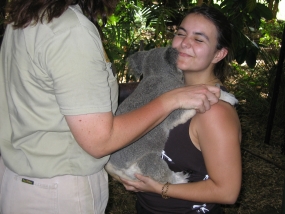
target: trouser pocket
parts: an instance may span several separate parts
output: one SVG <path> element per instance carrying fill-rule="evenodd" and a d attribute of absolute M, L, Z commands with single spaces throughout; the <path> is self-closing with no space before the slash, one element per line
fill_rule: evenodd
<path fill-rule="evenodd" d="M 0 203 L 1 209 L 1 214 L 38 214 L 49 213 L 53 214 L 57 213 L 57 194 L 58 196 L 57 188 L 57 184 L 55 183 L 40 182 L 40 178 L 35 181 L 31 178 L 19 176 L 6 168 L 3 178 L 1 188 L 1 199 Z"/>

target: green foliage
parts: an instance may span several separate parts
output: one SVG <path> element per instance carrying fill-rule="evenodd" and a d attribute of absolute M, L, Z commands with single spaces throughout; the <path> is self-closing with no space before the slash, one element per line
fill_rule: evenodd
<path fill-rule="evenodd" d="M 275 19 L 267 21 L 265 19 L 261 19 L 261 24 L 259 30 L 260 34 L 259 43 L 267 47 L 272 47 L 279 48 L 281 44 L 282 32 L 284 28 L 285 24 L 285 22 L 283 21 L 279 21 Z"/>
<path fill-rule="evenodd" d="M 109 57 L 117 71 L 119 82 L 125 82 L 136 81 L 128 72 L 126 68 L 126 61 L 127 57 L 139 50 L 147 50 L 156 47 L 168 45 L 173 34 L 170 28 L 167 27 L 171 21 L 171 18 L 175 18 L 175 14 L 177 14 L 173 8 L 169 8 L 162 5 L 157 5 L 143 6 L 142 1 L 132 2 L 128 2 L 120 1 L 114 14 L 109 20 L 106 27 L 103 30 L 105 35 L 104 42 L 104 46 Z"/>
<path fill-rule="evenodd" d="M 150 27 L 154 29 L 155 35 L 155 39 L 158 38 L 159 33 L 162 37 L 163 38 L 167 33 L 167 26 L 169 26 L 172 21 L 171 22 L 171 18 L 175 18 L 175 17 L 177 14 L 176 10 L 172 8 L 165 7 L 164 5 L 153 5 L 143 8 L 142 13 L 143 16 L 146 21 L 146 27 Z"/>
<path fill-rule="evenodd" d="M 138 50 L 139 50 L 139 41 L 141 40 L 141 36 L 144 32 L 143 25 L 143 21 L 141 18 L 139 13 L 140 9 L 140 5 L 136 5 L 133 3 L 126 3 L 122 1 L 118 4 L 116 11 L 113 16 L 111 16 L 106 27 L 103 29 L 105 36 L 104 40 L 104 44 L 107 54 L 117 70 L 122 71 L 118 73 L 119 80 L 122 80 L 126 74 L 125 73 L 125 61 L 128 56 Z M 129 81 L 129 78 L 124 81 Z"/>
<path fill-rule="evenodd" d="M 256 64 L 257 56 L 260 50 L 260 48 L 256 42 L 254 37 L 255 33 L 259 28 L 261 23 L 261 19 L 272 19 L 272 12 L 264 4 L 258 3 L 254 0 L 243 0 L 239 1 L 233 0 L 224 0 L 220 5 L 221 9 L 224 13 L 229 19 L 233 26 L 234 44 L 235 59 L 240 65 L 245 61 L 250 68 L 254 68 Z"/>
<path fill-rule="evenodd" d="M 245 34 L 238 34 L 243 31 L 235 30 L 236 35 L 240 37 L 246 37 L 247 39 L 238 38 L 237 40 L 241 42 L 240 47 L 242 47 L 236 56 L 236 63 L 232 63 L 233 73 L 228 83 L 228 84 L 237 97 L 241 101 L 238 110 L 243 129 L 243 138 L 245 141 L 252 136 L 252 128 L 248 125 L 249 120 L 253 124 L 259 121 L 259 129 L 261 130 L 258 137 L 264 139 L 265 132 L 268 119 L 268 115 L 270 108 L 273 89 L 275 82 L 275 76 L 277 69 L 277 63 L 279 56 L 282 35 L 284 27 L 284 21 L 268 20 L 261 18 L 258 28 L 249 27 L 243 30 Z M 284 129 L 285 120 L 284 116 L 285 106 L 285 93 L 284 70 L 283 71 L 281 81 L 274 122 L 275 129 Z M 276 144 L 281 144 L 281 140 L 273 142 Z M 274 136 L 275 139 L 282 139 L 282 135 L 278 137 Z M 257 51 L 254 53 L 250 53 L 250 51 Z M 246 60 L 247 64 L 242 64 Z M 255 62 L 254 66 L 251 62 Z"/>
<path fill-rule="evenodd" d="M 259 54 L 257 56 L 257 65 L 253 68 L 248 67 L 245 63 L 241 65 L 237 63 L 232 63 L 233 72 L 227 84 L 232 92 L 233 91 L 240 102 L 238 110 L 243 130 L 243 139 L 246 141 L 251 138 L 253 133 L 251 125 L 248 123 L 255 124 L 259 124 L 258 130 L 260 130 L 258 138 L 264 139 L 268 118 L 269 111 L 270 111 L 272 95 L 275 82 L 275 78 L 277 69 L 277 62 L 280 50 L 279 45 L 277 46 L 271 45 L 270 47 L 267 42 L 265 46 L 260 48 Z M 274 144 L 280 146 L 282 143 L 282 128 L 284 131 L 285 123 L 284 113 L 285 109 L 285 89 L 284 70 L 285 66 L 283 66 L 283 72 L 282 74 L 274 121 L 274 129 L 279 131 L 275 133 L 274 140 L 275 138 Z M 276 32 L 276 36 L 280 34 L 280 32 Z M 281 38 L 277 37 L 275 38 L 279 40 Z M 282 34 L 283 28 L 281 32 Z"/>

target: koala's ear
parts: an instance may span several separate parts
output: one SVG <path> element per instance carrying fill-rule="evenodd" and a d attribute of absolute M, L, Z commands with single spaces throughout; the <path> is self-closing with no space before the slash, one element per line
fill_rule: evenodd
<path fill-rule="evenodd" d="M 177 68 L 176 64 L 178 55 L 178 51 L 175 49 L 171 47 L 168 47 L 166 51 L 165 52 L 165 57 L 164 55 L 165 60 L 169 65 L 171 68 L 172 69 L 176 70 Z"/>
<path fill-rule="evenodd" d="M 142 74 L 142 69 L 144 61 L 144 59 L 147 53 L 147 51 L 140 51 L 128 57 L 127 62 L 128 68 L 131 74 L 132 74 L 138 79 Z"/>

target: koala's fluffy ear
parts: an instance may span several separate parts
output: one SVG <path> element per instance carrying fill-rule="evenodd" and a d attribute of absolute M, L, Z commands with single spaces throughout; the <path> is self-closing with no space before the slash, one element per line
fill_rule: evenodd
<path fill-rule="evenodd" d="M 177 68 L 176 61 L 177 63 L 178 52 L 177 50 L 171 47 L 167 48 L 167 49 L 165 53 L 165 56 L 164 57 L 166 61 L 171 67 L 171 69 L 176 70 Z"/>
<path fill-rule="evenodd" d="M 144 61 L 145 58 L 148 52 L 146 51 L 140 51 L 128 57 L 127 62 L 130 73 L 134 75 L 137 79 L 142 75 L 142 69 Z"/>

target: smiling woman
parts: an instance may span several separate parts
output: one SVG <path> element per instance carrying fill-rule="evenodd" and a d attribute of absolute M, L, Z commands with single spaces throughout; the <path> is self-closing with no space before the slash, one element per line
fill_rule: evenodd
<path fill-rule="evenodd" d="M 214 80 L 217 83 L 222 83 L 218 81 L 219 78 L 222 82 L 224 79 L 222 75 L 216 75 L 224 72 L 211 72 L 214 70 L 216 64 L 222 60 L 228 53 L 227 49 L 223 48 L 217 50 L 218 44 L 216 37 L 219 37 L 216 26 L 202 15 L 198 14 L 192 14 L 185 17 L 179 28 L 177 33 L 172 42 L 172 47 L 176 48 L 179 52 L 177 64 L 180 69 L 184 71 L 184 75 L 186 82 L 186 84 L 190 85 L 203 84 L 208 84 Z"/>
<path fill-rule="evenodd" d="M 193 118 L 182 124 L 178 125 L 169 131 L 169 136 L 165 144 L 163 151 L 164 157 L 167 156 L 164 160 L 172 171 L 177 172 L 183 171 L 189 174 L 188 183 L 178 184 L 173 184 L 158 182 L 149 177 L 138 174 L 136 174 L 136 178 L 140 181 L 133 181 L 121 179 L 127 190 L 136 192 L 137 198 L 137 202 L 136 206 L 138 214 L 175 213 L 212 213 L 219 214 L 223 212 L 218 204 L 228 204 L 235 203 L 238 196 L 241 184 L 241 159 L 240 150 L 241 132 L 239 120 L 236 112 L 233 106 L 221 101 L 212 106 L 210 110 L 203 114 L 196 114 Z M 209 85 L 222 84 L 227 76 L 227 58 L 231 48 L 231 27 L 225 16 L 218 10 L 212 7 L 204 6 L 192 8 L 183 20 L 172 42 L 172 47 L 178 50 L 177 67 L 183 71 L 184 75 L 184 85 L 190 85 L 205 84 Z"/>

